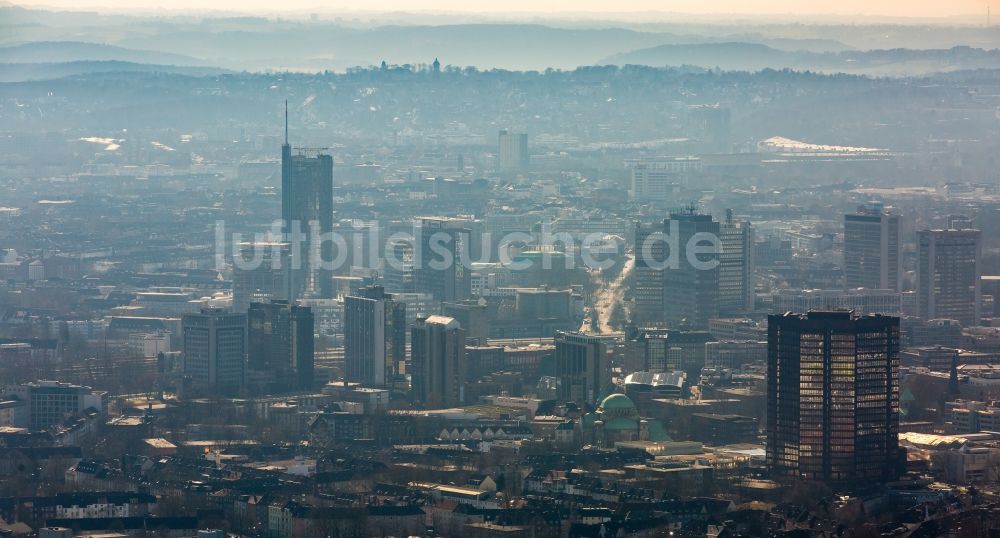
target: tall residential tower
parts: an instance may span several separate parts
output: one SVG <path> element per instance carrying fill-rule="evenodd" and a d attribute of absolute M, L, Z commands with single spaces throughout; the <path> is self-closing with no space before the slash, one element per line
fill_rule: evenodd
<path fill-rule="evenodd" d="M 885 212 L 879 203 L 866 206 L 861 206 L 855 214 L 845 214 L 844 219 L 844 265 L 845 287 L 849 289 L 859 288 L 880 289 L 899 291 L 901 282 L 900 221 L 899 216 Z"/>
<path fill-rule="evenodd" d="M 497 161 L 498 169 L 502 172 L 508 172 L 523 171 L 528 167 L 529 159 L 527 134 L 523 133 L 512 133 L 505 130 L 500 130 L 498 136 L 498 148 Z"/>
<path fill-rule="evenodd" d="M 466 364 L 465 349 L 465 332 L 456 320 L 445 316 L 434 315 L 424 318 L 419 318 L 411 330 L 411 391 L 415 400 L 428 407 L 453 407 L 465 403 Z"/>
<path fill-rule="evenodd" d="M 754 309 L 755 301 L 754 256 L 754 235 L 750 222 L 733 219 L 732 210 L 726 210 L 726 219 L 720 226 L 721 253 L 719 259 L 719 313 L 723 316 L 742 316 Z"/>
<path fill-rule="evenodd" d="M 356 295 L 346 296 L 344 300 L 344 348 L 346 380 L 379 387 L 391 382 L 399 371 L 399 366 L 405 359 L 406 323 L 406 304 L 394 301 L 391 294 L 386 294 L 382 286 L 368 286 L 360 290 Z"/>
<path fill-rule="evenodd" d="M 936 229 L 918 231 L 917 300 L 918 316 L 924 319 L 951 319 L 959 321 L 963 326 L 973 326 L 979 324 L 981 313 L 981 264 L 982 254 L 981 231 L 973 229 Z"/>

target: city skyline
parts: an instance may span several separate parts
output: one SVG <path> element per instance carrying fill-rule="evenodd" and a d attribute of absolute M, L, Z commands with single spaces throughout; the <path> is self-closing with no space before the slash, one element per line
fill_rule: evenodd
<path fill-rule="evenodd" d="M 363 536 L 561 538 L 609 536 L 868 538 L 996 537 L 1000 527 L 1000 235 L 1000 121 L 1000 49 L 982 4 L 882 3 L 696 2 L 517 0 L 504 4 L 376 0 L 351 12 L 298 0 L 279 4 L 176 1 L 151 12 L 133 0 L 92 0 L 117 6 L 101 12 L 0 8 L 0 198 L 0 534 L 29 538 L 155 535 L 206 538 L 319 538 Z"/>

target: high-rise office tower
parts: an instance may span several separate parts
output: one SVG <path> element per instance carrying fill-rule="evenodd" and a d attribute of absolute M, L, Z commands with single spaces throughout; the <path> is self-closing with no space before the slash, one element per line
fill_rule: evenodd
<path fill-rule="evenodd" d="M 443 316 L 435 315 L 424 318 L 419 318 L 411 329 L 411 389 L 414 399 L 428 407 L 452 407 L 465 403 L 465 383 L 467 377 L 465 351 L 465 332 L 455 319 Z"/>
<path fill-rule="evenodd" d="M 606 346 L 599 337 L 579 333 L 557 332 L 555 336 L 555 376 L 559 383 L 559 398 L 566 401 L 594 404 L 607 394 L 611 385 L 611 375 Z"/>
<path fill-rule="evenodd" d="M 806 314 L 770 315 L 768 321 L 767 421 L 766 461 L 774 476 L 834 482 L 888 480 L 898 477 L 900 462 L 898 442 L 899 402 L 899 318 L 883 316 L 859 316 L 851 311 L 813 311 Z"/>
<path fill-rule="evenodd" d="M 314 336 L 315 320 L 311 308 L 292 304 L 282 300 L 273 300 L 267 303 L 252 303 L 248 310 L 248 338 L 247 385 L 258 391 L 306 390 L 313 385 L 314 351 Z"/>
<path fill-rule="evenodd" d="M 356 296 L 346 296 L 344 300 L 344 349 L 346 380 L 370 386 L 384 386 L 394 380 L 399 371 L 399 366 L 405 359 L 406 325 L 406 303 L 396 302 L 381 286 L 369 286 L 361 289 Z"/>
<path fill-rule="evenodd" d="M 675 259 L 674 266 L 668 266 L 664 276 L 664 318 L 670 327 L 677 328 L 682 326 L 692 329 L 707 329 L 709 320 L 719 317 L 719 259 L 721 254 L 720 225 L 709 215 L 699 214 L 691 207 L 682 212 L 673 213 L 665 225 L 672 226 L 675 222 L 678 252 L 671 253 Z M 704 253 L 698 254 L 695 247 L 705 249 Z"/>
<path fill-rule="evenodd" d="M 650 224 L 637 224 L 635 231 L 635 263 L 632 275 L 632 288 L 633 302 L 632 319 L 635 323 L 649 323 L 662 322 L 664 317 L 663 290 L 665 270 L 662 266 L 668 253 L 668 248 L 663 237 L 664 230 L 662 222 Z"/>
<path fill-rule="evenodd" d="M 720 226 L 721 253 L 719 259 L 719 314 L 725 316 L 737 316 L 746 314 L 754 309 L 755 296 L 753 255 L 754 249 L 754 235 L 750 222 L 733 220 L 732 210 L 726 210 L 726 219 Z"/>
<path fill-rule="evenodd" d="M 388 292 L 395 293 L 414 293 L 414 251 L 413 244 L 407 241 L 393 240 L 386 247 L 386 259 L 383 260 L 382 277 L 381 281 Z"/>
<path fill-rule="evenodd" d="M 234 260 L 233 275 L 233 312 L 245 313 L 252 302 L 267 302 L 271 300 L 288 300 L 294 286 L 291 279 L 294 273 L 291 269 L 290 248 L 289 243 L 277 242 L 264 243 L 263 242 L 241 244 L 240 259 Z"/>
<path fill-rule="evenodd" d="M 629 327 L 626 332 L 625 372 L 635 372 L 646 371 L 654 373 L 667 372 L 670 365 L 670 346 L 668 342 L 668 330 L 661 328 L 649 328 Z"/>
<path fill-rule="evenodd" d="M 886 213 L 880 204 L 859 207 L 857 213 L 844 215 L 844 266 L 845 286 L 849 289 L 858 288 L 885 289 L 899 291 L 901 282 L 900 219 L 898 215 Z"/>
<path fill-rule="evenodd" d="M 196 314 L 185 314 L 182 319 L 183 359 L 183 373 L 190 380 L 192 387 L 205 394 L 229 396 L 237 394 L 243 386 L 247 345 L 247 314 L 233 313 L 223 309 L 207 308 Z"/>
<path fill-rule="evenodd" d="M 290 328 L 289 332 L 293 338 L 290 357 L 294 365 L 295 378 L 298 390 L 306 390 L 311 388 L 315 385 L 314 360 L 315 317 L 310 307 L 296 305 L 289 308 Z"/>
<path fill-rule="evenodd" d="M 417 249 L 414 260 L 414 290 L 418 293 L 429 293 L 438 301 L 449 302 L 467 299 L 471 296 L 471 269 L 466 267 L 463 258 L 469 258 L 471 239 L 471 232 L 463 219 L 434 217 L 420 219 L 417 231 Z"/>
<path fill-rule="evenodd" d="M 520 171 L 528 168 L 529 160 L 527 134 L 523 133 L 511 133 L 506 130 L 500 130 L 498 136 L 498 148 L 497 159 L 498 169 L 505 172 Z"/>
<path fill-rule="evenodd" d="M 973 326 L 979 324 L 981 312 L 981 231 L 973 229 L 936 229 L 918 231 L 917 300 L 918 316 L 924 319 L 955 319 L 965 326 Z"/>
<path fill-rule="evenodd" d="M 286 240 L 294 241 L 296 235 L 301 238 L 301 249 L 292 248 L 294 267 L 299 276 L 292 280 L 296 286 L 290 299 L 296 299 L 303 295 L 324 298 L 333 298 L 332 271 L 315 265 L 312 261 L 317 258 L 329 261 L 334 259 L 333 243 L 329 241 L 320 242 L 319 234 L 331 234 L 333 230 L 333 160 L 330 155 L 319 153 L 310 156 L 304 152 L 293 155 L 288 139 L 287 106 L 286 102 L 285 142 L 282 146 L 282 210 L 283 232 Z"/>

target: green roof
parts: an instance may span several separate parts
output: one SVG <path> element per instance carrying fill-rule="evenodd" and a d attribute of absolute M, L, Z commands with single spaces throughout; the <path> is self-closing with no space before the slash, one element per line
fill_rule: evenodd
<path fill-rule="evenodd" d="M 616 393 L 608 396 L 601 401 L 600 407 L 606 410 L 619 410 L 634 409 L 635 405 L 629 397 L 624 394 Z"/>
<path fill-rule="evenodd" d="M 668 442 L 673 440 L 665 431 L 662 424 L 659 420 L 650 419 L 648 420 L 649 434 L 649 441 L 656 442 Z"/>
<path fill-rule="evenodd" d="M 617 417 L 605 423 L 604 427 L 605 431 L 614 431 L 631 430 L 638 431 L 638 422 L 635 420 L 623 417 Z"/>

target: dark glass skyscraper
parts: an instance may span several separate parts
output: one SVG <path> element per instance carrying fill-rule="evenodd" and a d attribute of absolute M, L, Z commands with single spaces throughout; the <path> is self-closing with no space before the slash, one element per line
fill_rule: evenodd
<path fill-rule="evenodd" d="M 287 109 L 285 142 L 282 147 L 282 210 L 283 232 L 287 240 L 300 233 L 304 239 L 296 264 L 294 247 L 292 261 L 300 277 L 292 280 L 295 285 L 291 299 L 295 299 L 302 295 L 325 298 L 333 298 L 332 271 L 316 267 L 309 258 L 319 256 L 324 260 L 331 261 L 334 256 L 333 243 L 329 241 L 319 244 L 317 234 L 331 234 L 333 229 L 333 160 L 330 155 L 319 153 L 310 156 L 305 153 L 293 154 L 287 136 Z"/>
<path fill-rule="evenodd" d="M 286 301 L 273 300 L 268 303 L 251 303 L 248 312 L 248 339 L 247 384 L 257 391 L 278 391 L 307 389 L 311 387 L 313 380 L 314 356 L 314 318 L 311 308 L 290 304 Z"/>
<path fill-rule="evenodd" d="M 839 483 L 854 481 L 880 481 L 895 479 L 900 471 L 898 438 L 899 408 L 899 318 L 883 316 L 858 316 L 852 311 L 812 311 L 807 314 L 770 315 L 768 320 L 767 423 L 766 461 L 775 478 L 798 478 Z"/>
<path fill-rule="evenodd" d="M 559 382 L 559 396 L 561 400 L 595 404 L 608 393 L 611 385 L 611 375 L 606 346 L 600 337 L 578 333 L 557 332 L 555 336 L 555 375 Z"/>
<path fill-rule="evenodd" d="M 719 262 L 721 253 L 720 224 L 709 215 L 698 214 L 692 208 L 680 213 L 671 213 L 671 218 L 665 224 L 669 233 L 674 235 L 673 222 L 677 223 L 676 234 L 679 240 L 675 242 L 678 252 L 671 253 L 677 264 L 669 267 L 664 273 L 663 302 L 665 310 L 665 320 L 670 328 L 686 327 L 693 329 L 707 329 L 709 320 L 719 317 Z M 712 251 L 696 255 L 692 249 L 696 245 Z M 716 242 L 712 248 L 712 238 Z"/>
<path fill-rule="evenodd" d="M 637 224 L 635 230 L 635 265 L 633 271 L 632 293 L 634 298 L 634 306 L 632 310 L 632 320 L 637 324 L 662 322 L 664 317 L 663 292 L 665 270 L 662 266 L 668 254 L 668 248 L 662 236 L 664 233 L 663 222 Z"/>

